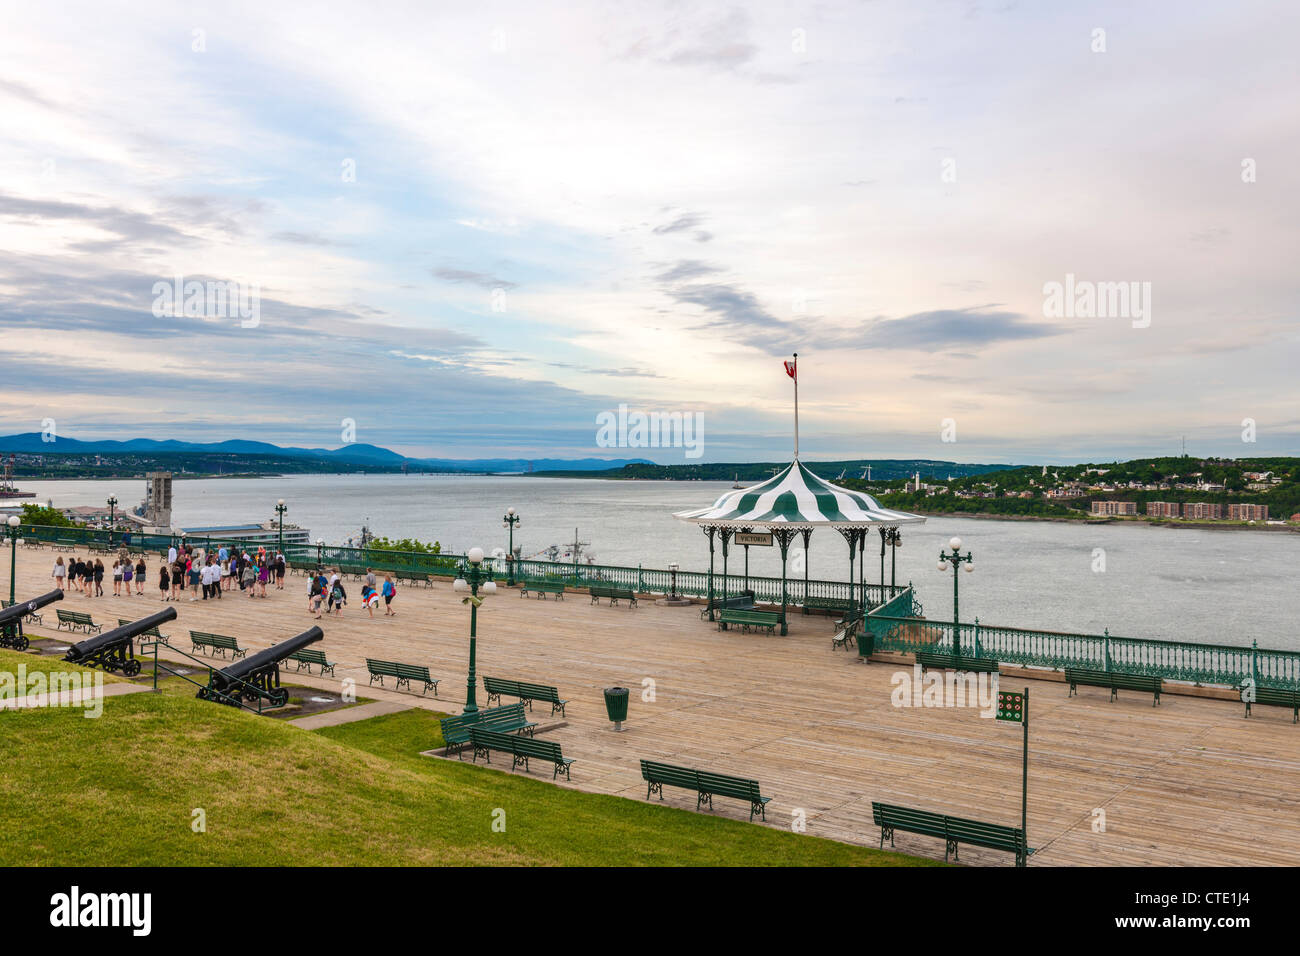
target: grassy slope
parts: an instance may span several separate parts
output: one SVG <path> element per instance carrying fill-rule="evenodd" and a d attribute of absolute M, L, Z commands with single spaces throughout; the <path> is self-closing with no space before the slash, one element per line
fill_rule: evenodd
<path fill-rule="evenodd" d="M 564 790 L 545 781 L 413 755 L 439 744 L 434 715 L 416 710 L 313 732 L 189 698 L 145 693 L 110 699 L 100 720 L 85 719 L 80 710 L 54 709 L 0 714 L 6 759 L 0 783 L 0 865 L 207 865 L 556 864 L 887 865 L 929 862 L 636 801 Z M 38 657 L 0 653 L 0 668 L 13 670 L 19 658 L 31 668 Z M 206 810 L 207 833 L 191 832 L 191 810 Z M 506 810 L 506 833 L 493 833 L 490 825 L 494 808 Z"/>

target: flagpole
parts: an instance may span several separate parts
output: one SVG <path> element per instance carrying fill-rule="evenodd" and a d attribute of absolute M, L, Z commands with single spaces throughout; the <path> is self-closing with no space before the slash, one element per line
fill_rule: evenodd
<path fill-rule="evenodd" d="M 794 382 L 794 458 L 797 460 L 799 452 L 798 435 L 799 431 L 798 408 L 798 389 L 797 366 L 797 353 L 793 353 L 795 369 Z"/>

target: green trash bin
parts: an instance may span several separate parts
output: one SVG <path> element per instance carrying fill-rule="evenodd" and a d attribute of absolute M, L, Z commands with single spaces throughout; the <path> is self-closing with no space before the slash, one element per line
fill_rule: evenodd
<path fill-rule="evenodd" d="M 604 688 L 604 696 L 609 719 L 614 722 L 614 731 L 622 731 L 622 722 L 627 718 L 629 698 L 629 689 L 622 687 Z"/>
<path fill-rule="evenodd" d="M 871 656 L 874 652 L 875 634 L 869 630 L 860 630 L 856 636 L 859 656 L 866 658 Z"/>

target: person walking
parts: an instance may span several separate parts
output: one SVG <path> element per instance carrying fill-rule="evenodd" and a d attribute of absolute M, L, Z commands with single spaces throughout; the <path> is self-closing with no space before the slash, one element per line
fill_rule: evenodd
<path fill-rule="evenodd" d="M 255 592 L 256 572 L 250 560 L 244 564 L 241 581 L 244 590 L 246 591 L 249 598 L 255 597 Z"/>
<path fill-rule="evenodd" d="M 123 570 L 120 560 L 115 560 L 112 567 L 114 592 L 113 590 L 113 596 L 121 596 L 121 591 L 123 580 Z"/>
<path fill-rule="evenodd" d="M 170 585 L 169 565 L 165 563 L 160 565 L 159 584 L 159 588 L 161 595 L 160 600 L 165 602 L 170 600 L 168 593 Z"/>
<path fill-rule="evenodd" d="M 309 590 L 309 612 L 313 614 L 316 619 L 321 619 L 321 605 L 323 598 L 323 580 L 321 576 L 317 574 L 313 574 L 310 581 Z"/>
<path fill-rule="evenodd" d="M 114 577 L 122 579 L 119 582 L 115 581 L 115 584 L 125 584 L 125 594 L 130 597 L 131 589 L 131 584 L 134 577 L 134 570 L 129 560 L 123 564 L 119 564 Z"/>
<path fill-rule="evenodd" d="M 259 564 L 257 578 L 257 582 L 259 597 L 263 598 L 267 597 L 266 591 L 271 572 L 268 556 L 264 554 L 259 559 Z"/>
<path fill-rule="evenodd" d="M 52 570 L 52 577 L 55 582 L 56 588 L 63 590 L 66 582 L 67 568 L 64 563 L 63 557 L 59 555 Z"/>
<path fill-rule="evenodd" d="M 178 555 L 178 559 L 169 564 L 169 572 L 171 583 L 171 601 L 179 601 L 183 587 L 183 579 L 184 569 Z"/>
<path fill-rule="evenodd" d="M 341 578 L 336 578 L 331 586 L 330 595 L 330 605 L 334 614 L 341 616 L 342 607 L 346 604 L 347 596 Z"/>
<path fill-rule="evenodd" d="M 105 567 L 101 559 L 96 559 L 92 570 L 94 589 L 94 596 L 98 597 L 104 595 L 102 584 L 105 574 Z"/>
<path fill-rule="evenodd" d="M 142 554 L 135 567 L 136 592 L 137 596 L 144 596 L 145 580 L 147 572 L 147 567 L 144 558 Z"/>
<path fill-rule="evenodd" d="M 276 589 L 284 590 L 284 580 L 287 568 L 287 564 L 285 556 L 282 552 L 277 552 L 275 561 Z"/>
<path fill-rule="evenodd" d="M 201 575 L 201 559 L 191 554 L 187 562 L 189 588 L 191 592 L 190 601 L 197 602 Z"/>
<path fill-rule="evenodd" d="M 395 616 L 395 611 L 393 611 L 391 605 L 395 595 L 395 586 L 390 574 L 385 574 L 382 590 L 385 606 L 385 616 Z"/>

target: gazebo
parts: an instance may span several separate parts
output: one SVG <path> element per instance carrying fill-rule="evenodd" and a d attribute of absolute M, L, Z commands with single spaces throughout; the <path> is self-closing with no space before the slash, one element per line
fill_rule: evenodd
<path fill-rule="evenodd" d="M 782 568 L 780 634 L 787 635 L 786 609 L 788 604 L 787 565 L 789 547 L 796 535 L 802 535 L 806 553 L 813 529 L 826 527 L 836 530 L 849 545 L 849 605 L 847 619 L 852 619 L 857 609 L 854 587 L 854 552 L 859 553 L 859 587 L 865 612 L 865 542 L 872 528 L 877 528 L 881 536 L 881 584 L 883 589 L 885 543 L 899 544 L 899 525 L 924 523 L 925 517 L 884 508 L 871 495 L 842 488 L 814 474 L 799 458 L 797 352 L 792 361 L 784 362 L 785 371 L 794 383 L 794 454 L 792 463 L 767 480 L 748 488 L 729 491 L 717 499 L 711 507 L 674 514 L 676 518 L 699 525 L 709 540 L 709 618 L 713 621 L 715 537 L 721 540 L 723 560 L 723 601 L 727 598 L 727 560 L 732 537 L 752 535 L 756 529 L 771 535 L 780 549 Z M 807 566 L 805 561 L 804 601 L 808 600 Z"/>
<path fill-rule="evenodd" d="M 725 493 L 708 508 L 676 513 L 674 517 L 700 526 L 709 541 L 709 602 L 712 609 L 715 539 L 720 540 L 723 560 L 723 596 L 726 600 L 727 562 L 732 537 L 760 532 L 770 533 L 780 550 L 782 569 L 781 634 L 787 634 L 786 610 L 788 602 L 787 562 L 790 543 L 801 534 L 806 552 L 814 528 L 832 528 L 842 536 L 849 548 L 849 617 L 853 616 L 857 607 L 854 578 L 855 550 L 859 561 L 859 592 L 865 606 L 865 543 L 873 527 L 879 530 L 882 540 L 882 584 L 885 540 L 896 539 L 899 525 L 924 523 L 925 517 L 884 508 L 872 495 L 843 488 L 817 476 L 797 458 L 773 477 L 754 486 Z M 807 572 L 805 564 L 805 601 L 807 596 Z"/>

